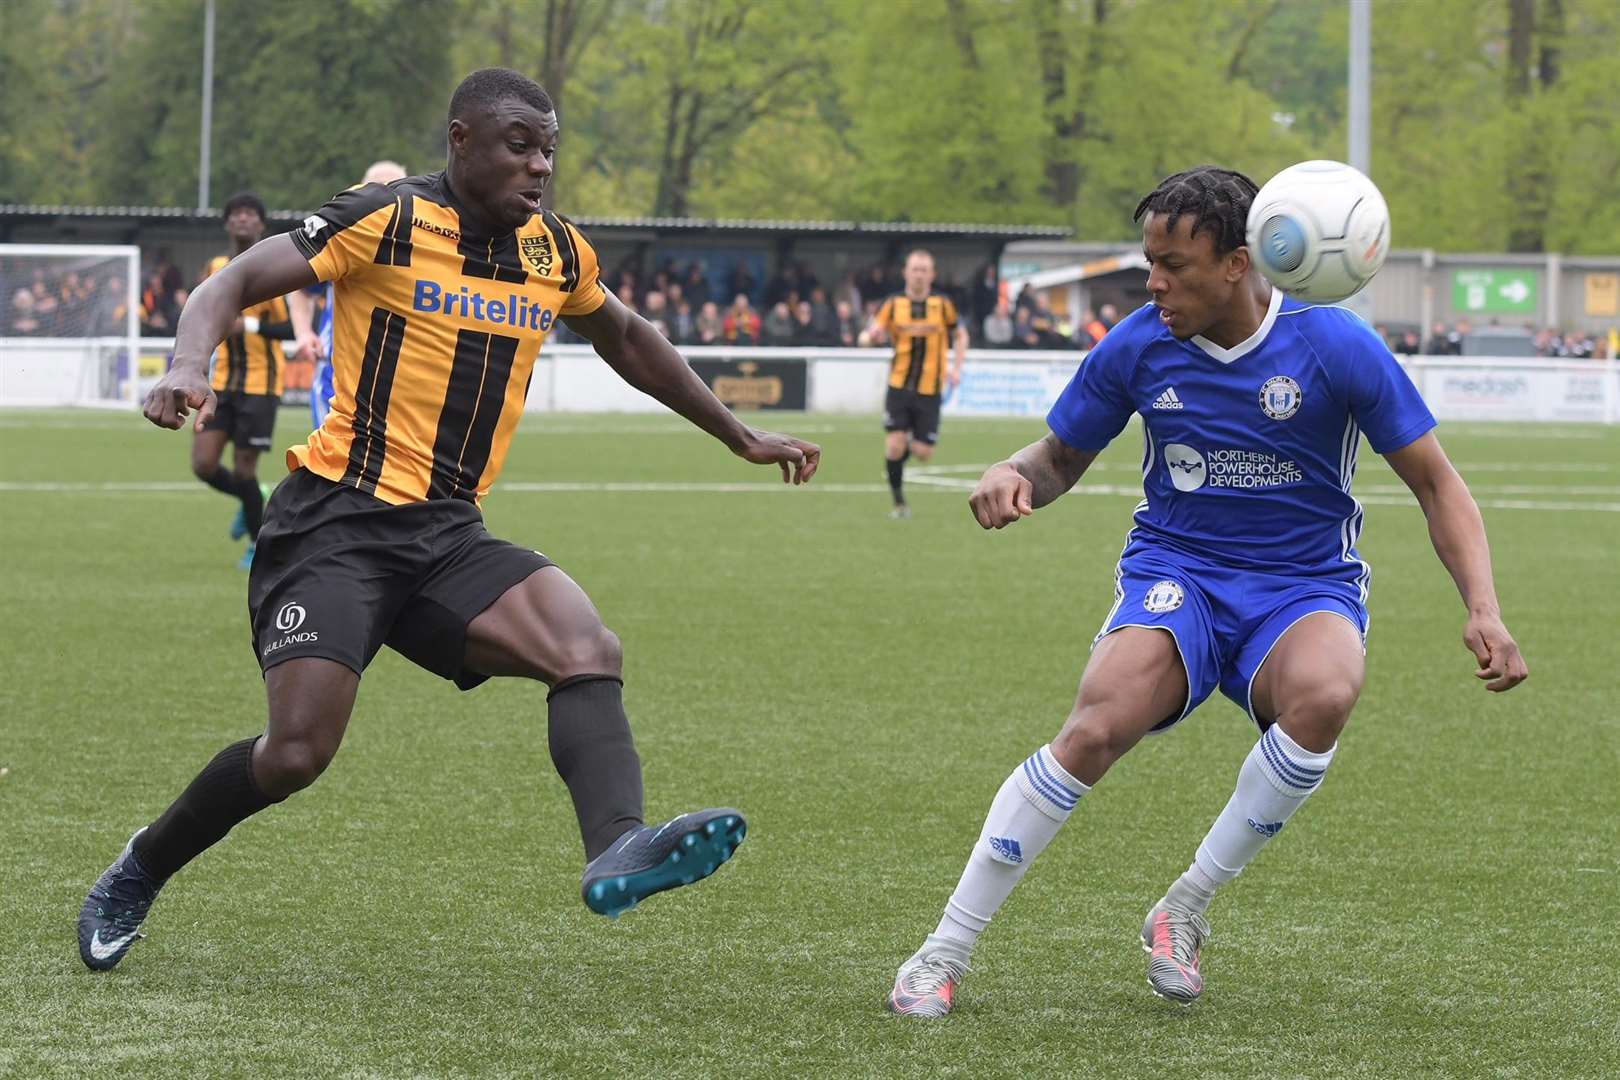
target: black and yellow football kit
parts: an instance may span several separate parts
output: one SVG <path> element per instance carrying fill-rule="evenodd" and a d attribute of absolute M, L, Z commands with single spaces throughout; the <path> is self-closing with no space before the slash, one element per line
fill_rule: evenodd
<path fill-rule="evenodd" d="M 256 329 L 232 333 L 217 347 L 211 366 L 210 383 L 216 393 L 216 411 L 203 430 L 224 432 L 237 447 L 266 451 L 272 447 L 276 413 L 284 386 L 284 355 L 280 342 L 294 338 L 287 303 L 283 297 L 275 297 L 242 310 L 241 316 L 257 320 Z M 230 259 L 222 254 L 210 260 L 203 274 L 204 280 L 223 268 Z"/>
<path fill-rule="evenodd" d="M 335 393 L 330 413 L 306 443 L 288 450 L 289 473 L 269 503 L 250 578 L 250 612 L 261 667 L 309 655 L 335 660 L 360 673 L 383 644 L 468 689 L 486 676 L 463 668 L 466 625 L 506 591 L 551 561 L 532 549 L 496 539 L 485 530 L 478 505 L 499 473 L 522 413 L 535 358 L 558 317 L 588 315 L 605 303 L 596 254 L 579 229 L 552 211 L 540 211 L 514 232 L 478 236 L 463 229 L 459 201 L 443 172 L 346 190 L 305 220 L 292 239 L 319 279 L 334 284 L 332 365 Z"/>
<path fill-rule="evenodd" d="M 885 431 L 910 431 L 914 440 L 932 445 L 937 440 L 942 393 L 945 385 L 949 352 L 958 321 L 955 305 L 949 298 L 934 293 L 919 301 L 902 294 L 886 299 L 874 319 L 891 339 L 894 349 L 885 402 Z"/>
<path fill-rule="evenodd" d="M 293 234 L 319 278 L 334 283 L 333 368 L 335 394 L 329 416 L 306 444 L 289 451 L 288 468 L 304 468 L 393 504 L 448 498 L 481 501 L 498 474 L 523 408 L 529 380 L 542 343 L 558 317 L 590 314 L 605 301 L 594 251 L 577 228 L 549 210 L 539 212 L 517 231 L 491 237 L 466 234 L 443 174 L 351 189 L 337 197 Z"/>

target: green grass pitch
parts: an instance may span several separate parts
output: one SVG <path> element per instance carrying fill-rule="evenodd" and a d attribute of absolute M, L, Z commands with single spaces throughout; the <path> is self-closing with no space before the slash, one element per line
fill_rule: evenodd
<path fill-rule="evenodd" d="M 881 1009 L 895 970 L 935 922 L 1004 775 L 1060 726 L 1093 634 L 1112 599 L 1111 576 L 1131 510 L 1140 445 L 1127 433 L 1072 496 L 1003 533 L 981 533 L 964 505 L 977 471 L 1041 434 L 1039 421 L 948 421 L 935 465 L 912 484 L 913 520 L 888 520 L 876 418 L 779 415 L 768 422 L 822 442 L 826 465 L 809 490 L 784 489 L 671 416 L 526 417 L 485 513 L 495 533 L 546 551 L 582 583 L 627 648 L 627 702 L 645 762 L 650 816 L 727 802 L 749 813 L 750 839 L 717 877 L 608 923 L 578 901 L 581 854 L 568 798 L 546 757 L 543 688 L 504 679 L 465 696 L 385 651 L 366 675 L 344 749 L 318 785 L 248 822 L 169 883 L 129 958 L 113 974 L 88 974 L 76 957 L 73 920 L 86 889 L 136 827 L 154 817 L 220 746 L 261 729 L 263 706 L 225 499 L 190 480 L 187 435 L 159 432 L 129 413 L 4 411 L 0 426 L 0 1076 L 285 1077 L 633 1076 L 1591 1077 L 1620 1075 L 1620 428 L 1444 424 L 1440 435 L 1485 507 L 1504 612 L 1533 669 L 1528 684 L 1500 698 L 1477 686 L 1460 639 L 1464 614 L 1412 501 L 1365 447 L 1357 487 L 1369 504 L 1362 549 L 1374 567 L 1368 683 L 1329 780 L 1282 838 L 1215 902 L 1205 999 L 1186 1011 L 1151 997 L 1136 937 L 1143 913 L 1186 863 L 1229 791 L 1254 732 L 1218 695 L 1172 735 L 1143 743 L 1100 784 L 995 920 L 947 1022 L 899 1022 Z M 302 411 L 287 409 L 277 442 L 301 438 Z"/>

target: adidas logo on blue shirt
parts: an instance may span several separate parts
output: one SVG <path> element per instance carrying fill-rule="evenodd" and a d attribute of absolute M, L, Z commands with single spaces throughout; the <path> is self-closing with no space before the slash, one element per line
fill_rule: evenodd
<path fill-rule="evenodd" d="M 991 837 L 989 843 L 993 852 L 1004 860 L 1011 863 L 1021 863 L 1023 859 L 1020 845 L 1017 840 L 1011 838 Z"/>
<path fill-rule="evenodd" d="M 1184 404 L 1176 393 L 1174 387 L 1169 387 L 1160 394 L 1151 407 L 1157 410 L 1180 410 L 1184 408 Z"/>
<path fill-rule="evenodd" d="M 1284 822 L 1261 823 L 1249 818 L 1247 824 L 1261 835 L 1270 838 L 1278 834 L 1284 826 Z"/>

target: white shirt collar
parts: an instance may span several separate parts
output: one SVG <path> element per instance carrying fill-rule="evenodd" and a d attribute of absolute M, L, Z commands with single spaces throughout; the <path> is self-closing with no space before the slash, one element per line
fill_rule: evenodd
<path fill-rule="evenodd" d="M 1278 315 L 1283 298 L 1283 292 L 1273 285 L 1267 312 L 1258 328 L 1249 338 L 1229 349 L 1216 344 L 1201 335 L 1195 335 L 1190 341 L 1220 363 L 1229 364 L 1259 347 L 1270 331 Z"/>

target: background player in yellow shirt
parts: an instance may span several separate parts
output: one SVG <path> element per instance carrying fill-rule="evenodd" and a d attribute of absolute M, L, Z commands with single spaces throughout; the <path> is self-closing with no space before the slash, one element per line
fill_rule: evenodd
<path fill-rule="evenodd" d="M 858 341 L 863 345 L 892 341 L 894 351 L 885 399 L 886 468 L 894 505 L 890 517 L 907 518 L 911 514 L 903 493 L 903 471 L 906 460 L 914 454 L 922 463 L 930 460 L 937 441 L 945 387 L 958 385 L 968 343 L 967 331 L 959 322 L 955 305 L 949 298 L 932 292 L 935 269 L 933 256 L 925 250 L 913 250 L 905 260 L 905 291 L 886 300 Z"/>

